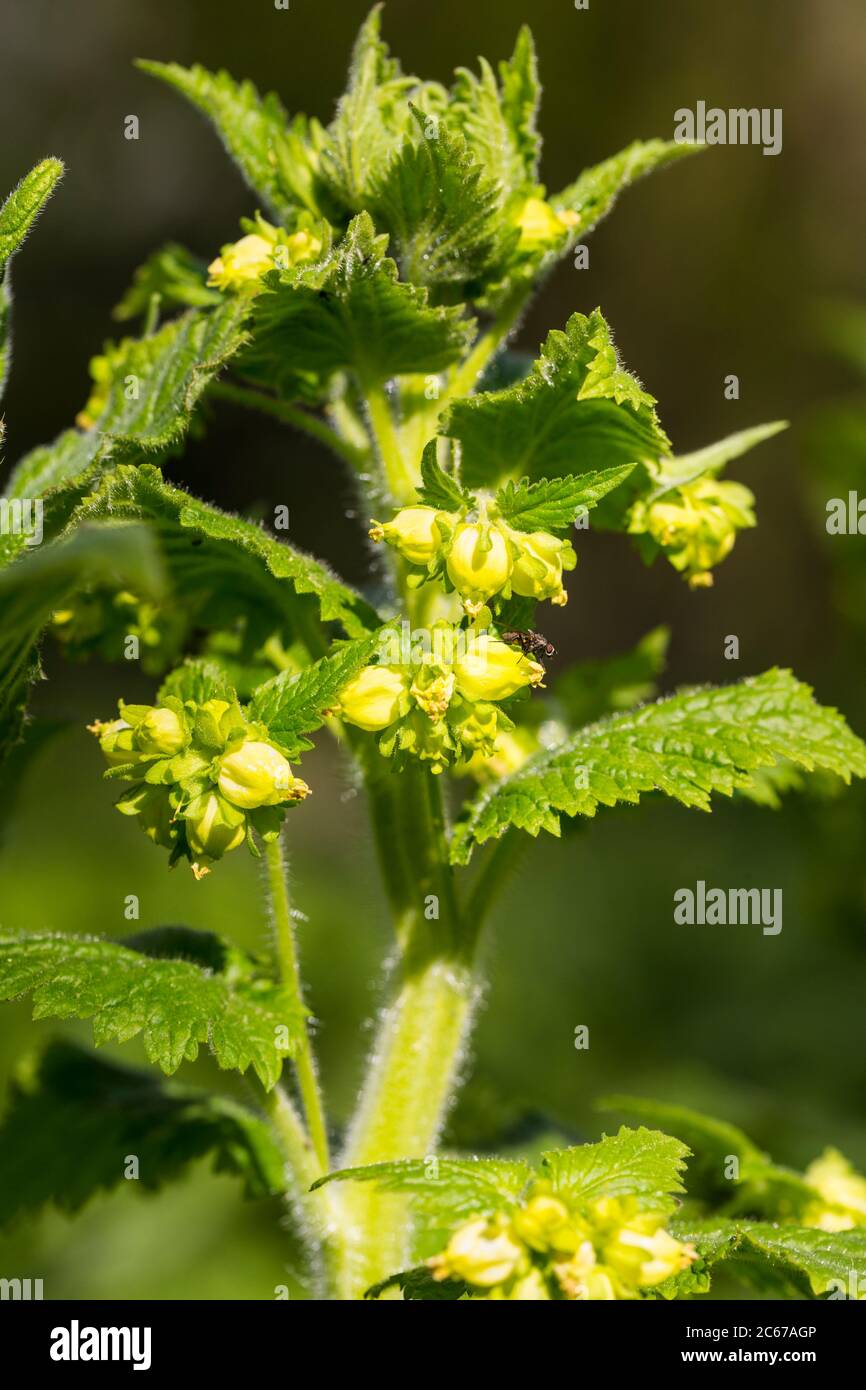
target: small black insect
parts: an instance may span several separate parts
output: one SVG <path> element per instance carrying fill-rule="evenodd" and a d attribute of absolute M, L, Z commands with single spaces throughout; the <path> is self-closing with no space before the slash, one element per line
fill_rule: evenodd
<path fill-rule="evenodd" d="M 525 631 L 506 631 L 501 634 L 502 640 L 507 643 L 519 646 L 525 656 L 537 658 L 544 660 L 552 658 L 556 653 L 555 647 L 544 635 L 532 630 Z"/>

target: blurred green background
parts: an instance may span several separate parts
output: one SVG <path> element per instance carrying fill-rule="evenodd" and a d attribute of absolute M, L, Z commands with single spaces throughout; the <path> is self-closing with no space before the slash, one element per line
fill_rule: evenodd
<path fill-rule="evenodd" d="M 691 593 L 668 566 L 646 570 L 621 539 L 583 534 L 568 608 L 548 625 L 564 660 L 612 655 L 662 621 L 674 630 L 665 688 L 790 665 L 864 734 L 865 539 L 824 534 L 825 503 L 866 479 L 866 321 L 827 306 L 865 304 L 866 13 L 861 0 L 732 0 L 721 8 L 693 0 L 595 0 L 581 13 L 567 0 L 419 4 L 390 0 L 384 32 L 406 68 L 447 81 L 453 66 L 508 54 L 519 22 L 532 22 L 543 78 L 544 177 L 551 191 L 636 137 L 671 136 L 675 109 L 696 104 L 784 108 L 784 153 L 766 159 L 756 147 L 715 149 L 631 190 L 591 240 L 589 271 L 560 267 L 524 322 L 517 342 L 529 351 L 573 310 L 603 306 L 627 364 L 659 398 L 662 419 L 681 453 L 760 420 L 788 417 L 794 427 L 730 471 L 756 489 L 761 529 L 742 536 L 710 592 Z M 489 978 L 472 1053 L 476 1077 L 453 1131 L 478 1148 L 491 1136 L 478 1117 L 510 1105 L 516 1144 L 554 1122 L 575 1138 L 598 1136 L 594 1099 L 612 1089 L 676 1099 L 737 1120 L 781 1160 L 798 1164 L 832 1142 L 866 1165 L 864 795 L 857 791 L 829 801 L 792 797 L 778 814 L 736 802 L 704 817 L 658 803 L 605 815 L 573 836 L 532 846 L 501 904 L 487 948 Z M 31 1 L 7 14 L 0 37 L 0 189 L 49 152 L 67 160 L 68 177 L 15 267 L 15 362 L 6 404 L 9 461 L 68 425 L 87 394 L 86 360 L 112 331 L 109 312 L 149 249 L 171 238 L 208 257 L 251 210 L 245 191 L 208 127 L 178 98 L 131 68 L 134 55 L 203 63 L 278 89 L 287 107 L 329 119 L 365 3 L 199 2 Z M 35 713 L 71 724 L 32 766 L 0 853 L 0 920 L 4 928 L 125 934 L 124 897 L 139 895 L 142 926 L 184 921 L 261 948 L 267 933 L 253 860 L 237 853 L 198 885 L 116 815 L 85 722 L 150 689 L 124 669 L 63 668 L 49 649 Z M 94 1201 L 74 1224 L 53 1212 L 18 1226 L 0 1242 L 0 1275 L 44 1277 L 47 1297 L 269 1298 L 295 1267 L 279 1204 L 243 1205 L 236 1183 L 200 1168 L 155 1198 L 124 1189 Z M 383 990 L 389 943 L 362 803 L 348 769 L 324 743 L 303 765 L 316 796 L 289 822 L 297 904 L 309 918 L 300 930 L 327 1090 L 338 1120 L 349 1112 Z M 203 496 L 251 513 L 288 503 L 294 542 L 328 557 L 353 582 L 364 583 L 368 558 L 350 487 L 330 457 L 279 427 L 223 407 L 169 474 Z M 672 922 L 672 893 L 702 877 L 710 885 L 782 887 L 785 928 L 776 938 L 749 927 L 681 929 Z M 0 1081 L 5 1087 L 18 1054 L 57 1031 L 16 1004 L 0 1012 Z M 202 1059 L 183 1076 L 244 1096 L 243 1086 Z M 740 663 L 723 660 L 726 634 L 740 636 Z M 123 117 L 140 116 L 141 140 L 123 139 Z M 740 376 L 740 401 L 724 400 L 724 376 Z M 574 1051 L 576 1025 L 590 1026 L 590 1050 Z M 139 1060 L 135 1043 L 117 1055 Z"/>

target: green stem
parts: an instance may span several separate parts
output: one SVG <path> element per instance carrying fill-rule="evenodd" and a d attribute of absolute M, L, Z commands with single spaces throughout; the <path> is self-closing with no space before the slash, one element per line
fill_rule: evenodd
<path fill-rule="evenodd" d="M 505 341 L 512 330 L 528 299 L 529 291 L 520 285 L 505 302 L 489 328 L 478 338 L 466 359 L 457 367 L 449 385 L 447 399 L 456 399 L 473 391 L 481 374 L 499 348 L 505 345 Z"/>
<path fill-rule="evenodd" d="M 356 471 L 360 471 L 366 464 L 366 454 L 349 441 L 343 438 L 322 419 L 288 402 L 276 399 L 255 390 L 224 382 L 213 382 L 210 388 L 210 394 L 231 403 L 253 409 L 277 419 L 300 430 L 322 443 L 345 461 Z"/>
<path fill-rule="evenodd" d="M 376 385 L 367 387 L 366 396 L 370 423 L 381 460 L 386 481 L 395 504 L 403 505 L 410 501 L 414 495 L 416 481 L 404 458 L 389 399 L 383 387 Z"/>
<path fill-rule="evenodd" d="M 460 916 L 446 851 L 440 782 L 424 769 L 404 769 L 398 776 L 376 773 L 369 777 L 371 812 L 402 955 L 390 1002 L 382 1014 L 369 1068 L 340 1166 L 360 1165 L 432 1154 L 451 1099 L 472 1014 L 475 993 L 471 953 Z M 408 1217 L 404 1198 L 378 1192 L 371 1183 L 347 1184 L 343 1192 L 344 1244 L 338 1278 L 340 1297 L 359 1298 L 370 1285 L 403 1267 L 408 1255 Z"/>
<path fill-rule="evenodd" d="M 280 838 L 266 843 L 264 853 L 270 901 L 273 915 L 276 953 L 281 980 L 300 1006 L 304 1003 L 289 899 L 286 867 Z M 322 1101 L 315 1069 L 308 1029 L 304 1023 L 300 1046 L 294 1061 L 300 1094 L 312 1144 L 321 1173 L 329 1169 L 329 1155 Z"/>

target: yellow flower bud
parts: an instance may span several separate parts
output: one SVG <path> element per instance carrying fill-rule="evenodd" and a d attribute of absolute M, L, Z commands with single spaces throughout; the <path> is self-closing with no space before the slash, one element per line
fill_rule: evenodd
<path fill-rule="evenodd" d="M 155 706 L 135 727 L 135 737 L 139 750 L 146 756 L 158 755 L 164 757 L 170 757 L 181 751 L 187 740 L 186 730 L 180 717 L 170 709 Z"/>
<path fill-rule="evenodd" d="M 452 1277 L 483 1288 L 491 1288 L 509 1279 L 524 1256 L 524 1249 L 511 1238 L 505 1226 L 499 1221 L 482 1217 L 469 1221 L 452 1236 L 444 1252 L 428 1261 L 435 1277 L 439 1281 Z"/>
<path fill-rule="evenodd" d="M 407 682 L 405 674 L 394 666 L 376 665 L 366 667 L 340 692 L 339 703 L 341 716 L 350 723 L 368 731 L 382 730 L 396 720 L 404 710 L 406 704 Z"/>
<path fill-rule="evenodd" d="M 243 812 L 232 805 L 216 792 L 210 792 L 198 797 L 187 809 L 185 816 L 188 843 L 193 854 L 216 860 L 245 841 L 246 834 L 246 818 Z"/>
<path fill-rule="evenodd" d="M 274 251 L 274 263 L 281 269 L 293 267 L 298 264 L 314 260 L 320 255 L 323 247 L 322 239 L 308 230 L 302 229 L 287 236 L 278 243 Z"/>
<path fill-rule="evenodd" d="M 829 1231 L 838 1231 L 866 1225 L 866 1181 L 837 1150 L 830 1148 L 810 1164 L 804 1174 L 805 1179 L 820 1195 L 821 1200 L 809 1204 L 803 1216 L 804 1224 Z"/>
<path fill-rule="evenodd" d="M 566 1253 L 576 1252 L 585 1241 L 586 1234 L 571 1217 L 567 1207 L 556 1197 L 545 1195 L 537 1195 L 515 1214 L 512 1221 L 512 1229 L 517 1236 L 534 1250 L 541 1252 L 550 1250 Z"/>
<path fill-rule="evenodd" d="M 567 211 L 560 213 L 554 210 L 550 204 L 541 198 L 533 196 L 526 199 L 515 218 L 515 225 L 521 230 L 518 245 L 519 250 L 531 252 L 555 245 L 563 239 L 566 231 L 578 221 L 576 214 Z"/>
<path fill-rule="evenodd" d="M 436 522 L 442 514 L 434 508 L 426 506 L 407 506 L 398 511 L 391 522 L 383 523 L 372 521 L 369 535 L 375 541 L 384 541 L 395 548 L 410 563 L 422 566 L 426 565 L 440 552 L 443 542 L 443 536 Z"/>
<path fill-rule="evenodd" d="M 462 523 L 455 529 L 448 555 L 447 568 L 449 578 L 463 598 L 468 613 L 478 612 L 488 598 L 499 592 L 507 583 L 511 575 L 512 561 L 505 535 L 498 526 L 479 523 Z"/>
<path fill-rule="evenodd" d="M 289 762 L 280 752 L 268 743 L 260 741 L 247 741 L 239 748 L 220 759 L 218 785 L 223 796 L 235 806 L 246 809 L 280 804 L 289 800 L 301 800 L 310 793 L 307 784 L 293 776 Z"/>
<path fill-rule="evenodd" d="M 549 599 L 553 604 L 561 606 L 567 602 L 567 594 L 563 587 L 562 578 L 563 570 L 570 571 L 576 566 L 576 556 L 570 542 L 561 539 L 542 531 L 527 534 L 511 533 L 519 551 L 518 556 L 514 563 L 511 579 L 512 587 L 516 594 L 541 600 Z"/>
<path fill-rule="evenodd" d="M 176 841 L 178 831 L 171 802 L 167 788 L 142 783 L 115 803 L 115 809 L 128 816 L 135 816 L 140 827 L 155 844 L 171 849 Z"/>
<path fill-rule="evenodd" d="M 455 661 L 456 688 L 463 697 L 471 701 L 500 701 L 508 698 L 527 685 L 537 685 L 544 679 L 545 671 L 541 664 L 524 656 L 519 650 L 497 639 L 485 635 L 477 638 L 465 655 Z"/>
<path fill-rule="evenodd" d="M 208 284 L 221 290 L 234 289 L 255 283 L 265 272 L 273 269 L 275 264 L 274 244 L 259 234 L 253 233 L 240 238 L 237 242 L 224 246 L 221 253 L 208 267 Z"/>

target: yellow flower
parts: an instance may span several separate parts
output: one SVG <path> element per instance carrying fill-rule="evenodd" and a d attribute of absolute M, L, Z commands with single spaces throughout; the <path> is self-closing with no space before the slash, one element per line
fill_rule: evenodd
<path fill-rule="evenodd" d="M 533 1197 L 513 1216 L 512 1227 L 516 1235 L 533 1249 L 539 1252 L 552 1251 L 574 1254 L 585 1242 L 585 1231 L 579 1229 L 566 1207 L 558 1198 L 541 1194 Z"/>
<path fill-rule="evenodd" d="M 434 722 L 444 717 L 454 692 L 455 678 L 453 671 L 435 660 L 432 654 L 427 654 L 422 660 L 414 676 L 409 692 L 416 702 Z"/>
<path fill-rule="evenodd" d="M 88 726 L 88 731 L 98 737 L 101 749 L 110 767 L 139 762 L 142 756 L 134 742 L 134 731 L 128 722 L 122 718 L 107 722 L 97 721 Z"/>
<path fill-rule="evenodd" d="M 523 251 L 534 251 L 553 245 L 562 240 L 566 231 L 577 223 L 578 219 L 576 214 L 570 211 L 558 212 L 547 202 L 541 198 L 533 196 L 527 199 L 515 217 L 515 225 L 520 229 L 519 249 Z"/>
<path fill-rule="evenodd" d="M 524 1249 L 511 1238 L 502 1220 L 482 1217 L 467 1222 L 452 1236 L 444 1252 L 428 1261 L 435 1279 L 440 1281 L 453 1277 L 483 1288 L 491 1288 L 509 1279 L 524 1256 Z"/>
<path fill-rule="evenodd" d="M 240 748 L 223 756 L 220 762 L 218 785 L 223 796 L 235 806 L 245 809 L 276 805 L 289 800 L 302 800 L 311 792 L 306 783 L 294 777 L 289 763 L 279 751 L 266 742 L 252 740 L 244 743 Z"/>
<path fill-rule="evenodd" d="M 221 253 L 208 267 L 208 284 L 221 290 L 234 289 L 254 283 L 275 265 L 275 244 L 258 234 L 252 232 L 234 243 L 224 246 Z"/>
<path fill-rule="evenodd" d="M 830 1148 L 810 1164 L 804 1175 L 806 1182 L 816 1189 L 822 1200 L 809 1204 L 804 1215 L 804 1224 L 829 1231 L 838 1231 L 866 1225 L 866 1181 L 837 1150 Z"/>
<path fill-rule="evenodd" d="M 407 684 L 405 674 L 393 666 L 373 665 L 366 667 L 341 690 L 339 699 L 340 713 L 345 720 L 367 731 L 376 731 L 384 729 L 398 718 L 406 706 Z"/>
<path fill-rule="evenodd" d="M 275 264 L 281 269 L 290 268 L 304 262 L 315 260 L 320 254 L 323 248 L 323 243 L 320 237 L 308 230 L 302 229 L 281 239 L 274 251 Z"/>
<path fill-rule="evenodd" d="M 495 525 L 479 522 L 459 524 L 454 533 L 447 559 L 447 569 L 449 577 L 464 601 L 464 606 L 469 614 L 478 613 L 486 600 L 501 590 L 508 582 L 512 569 L 512 560 L 507 540 L 501 529 Z"/>
<path fill-rule="evenodd" d="M 538 685 L 544 679 L 545 671 L 541 664 L 524 656 L 519 650 L 497 639 L 482 634 L 473 642 L 466 654 L 455 662 L 456 689 L 467 700 L 500 701 L 508 698 L 527 685 Z"/>
<path fill-rule="evenodd" d="M 628 527 L 631 533 L 649 533 L 677 570 L 687 572 L 689 584 L 693 587 L 712 585 L 711 569 L 725 558 L 733 548 L 737 531 L 755 525 L 753 493 L 743 485 L 706 477 L 680 487 L 673 493 L 651 503 L 639 502 L 632 510 Z"/>
<path fill-rule="evenodd" d="M 547 532 L 539 531 L 526 534 L 512 533 L 512 537 L 518 548 L 519 553 L 514 563 L 511 579 L 512 587 L 516 594 L 541 600 L 549 599 L 554 605 L 564 606 L 568 599 L 562 583 L 563 570 L 570 571 L 576 566 L 576 555 L 569 541 L 559 539 Z"/>
<path fill-rule="evenodd" d="M 146 756 L 158 755 L 164 757 L 170 757 L 181 751 L 187 740 L 187 734 L 182 721 L 176 713 L 167 708 L 153 707 L 135 727 L 135 737 L 139 750 Z"/>
<path fill-rule="evenodd" d="M 596 1272 L 596 1256 L 592 1242 L 587 1239 L 581 1242 L 569 1259 L 554 1261 L 553 1272 L 564 1294 L 570 1299 L 588 1299 L 594 1297 L 606 1297 L 604 1293 L 595 1294 L 590 1292 L 590 1280 Z"/>
<path fill-rule="evenodd" d="M 605 1242 L 603 1249 L 603 1262 L 625 1281 L 639 1287 L 653 1287 L 686 1268 L 698 1256 L 694 1246 L 680 1242 L 663 1229 L 664 1215 L 657 1213 L 641 1213 L 617 1228 Z"/>
<path fill-rule="evenodd" d="M 376 542 L 383 540 L 394 548 L 411 563 L 422 566 L 427 565 L 442 549 L 443 535 L 437 524 L 438 519 L 444 515 L 434 508 L 426 506 L 409 506 L 398 511 L 391 522 L 383 523 L 372 520 L 369 535 Z"/>

